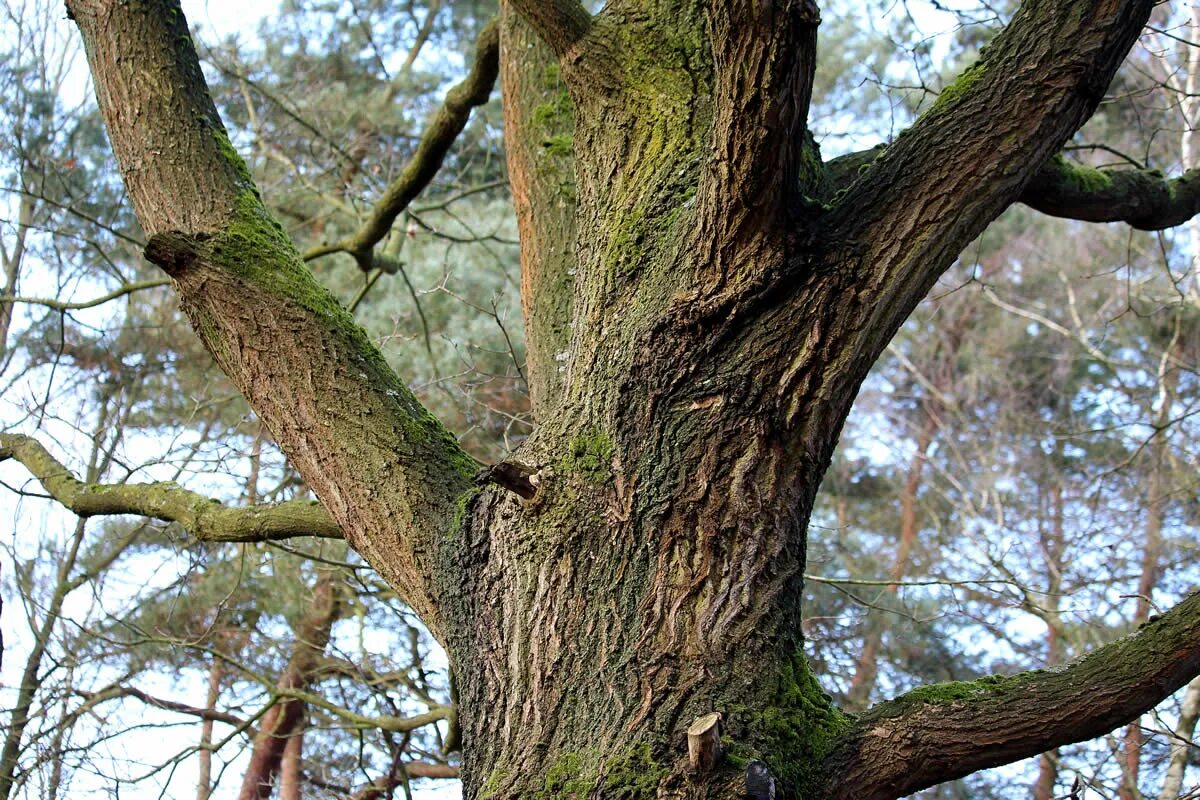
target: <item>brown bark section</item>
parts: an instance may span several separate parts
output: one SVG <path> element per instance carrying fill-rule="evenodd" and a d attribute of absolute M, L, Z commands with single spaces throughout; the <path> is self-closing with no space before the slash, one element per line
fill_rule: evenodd
<path fill-rule="evenodd" d="M 295 731 L 288 739 L 285 746 L 279 773 L 279 800 L 302 800 L 303 794 L 303 757 L 304 723 L 303 718 Z"/>
<path fill-rule="evenodd" d="M 239 794 L 239 800 L 265 800 L 270 797 L 278 775 L 282 791 L 290 778 L 293 795 L 299 790 L 299 743 L 303 732 L 306 704 L 300 699 L 284 697 L 278 699 L 265 714 L 255 737 L 250 759 Z M 315 584 L 312 598 L 302 618 L 295 627 L 293 651 L 277 685 L 280 691 L 305 690 L 314 678 L 337 615 L 338 603 L 336 582 L 332 571 L 325 570 Z M 287 775 L 280 775 L 290 751 L 292 771 Z"/>
<path fill-rule="evenodd" d="M 183 309 L 223 370 L 231 377 L 350 541 L 402 594 L 436 632 L 439 620 L 430 580 L 439 539 L 454 520 L 459 496 L 469 491 L 476 466 L 439 423 L 426 412 L 336 300 L 317 284 L 290 242 L 263 207 L 244 164 L 233 151 L 210 98 L 181 11 L 169 0 L 133 4 L 104 0 L 73 0 L 68 7 L 82 34 L 102 113 L 140 223 L 152 240 L 147 254 L 174 278 Z"/>
<path fill-rule="evenodd" d="M 209 800 L 212 792 L 212 751 L 214 720 L 206 716 L 201 723 L 200 748 L 198 755 L 199 764 L 196 800 Z M 224 674 L 224 663 L 215 658 L 210 666 L 205 705 L 205 710 L 210 713 L 215 712 Z"/>
<path fill-rule="evenodd" d="M 541 417 L 560 400 L 565 367 L 558 357 L 569 349 L 572 297 L 574 289 L 576 196 L 573 152 L 563 152 L 563 145 L 574 136 L 574 108 L 551 49 L 540 40 L 530 25 L 505 3 L 500 8 L 501 77 L 508 172 L 521 243 L 521 294 L 526 334 L 527 370 L 531 402 L 536 419 Z"/>

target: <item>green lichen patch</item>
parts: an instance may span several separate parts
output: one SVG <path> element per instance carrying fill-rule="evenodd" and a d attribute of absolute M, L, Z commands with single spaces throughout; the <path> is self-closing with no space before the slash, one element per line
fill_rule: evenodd
<path fill-rule="evenodd" d="M 233 146 L 225 130 L 219 127 L 213 127 L 212 133 L 222 157 L 234 168 L 240 181 L 248 188 L 253 190 L 254 182 L 252 175 L 245 162 Z"/>
<path fill-rule="evenodd" d="M 484 784 L 481 788 L 478 795 L 478 800 L 487 800 L 497 793 L 508 777 L 508 771 L 502 767 L 494 767 Z"/>
<path fill-rule="evenodd" d="M 542 145 L 544 149 L 548 154 L 558 156 L 568 156 L 572 154 L 574 143 L 572 134 L 564 133 L 551 136 L 543 140 Z"/>
<path fill-rule="evenodd" d="M 521 791 L 518 795 L 536 800 L 585 800 L 598 797 L 607 800 L 652 800 L 657 796 L 659 784 L 668 774 L 669 770 L 654 758 L 651 744 L 643 742 L 632 746 L 608 759 L 606 763 L 594 751 L 564 752 L 554 759 L 532 791 Z M 480 793 L 481 800 L 496 794 L 510 776 L 504 769 L 495 769 Z"/>
<path fill-rule="evenodd" d="M 470 517 L 472 505 L 477 497 L 482 493 L 484 487 L 474 486 L 460 494 L 456 499 L 453 515 L 448 531 L 450 536 L 454 536 L 463 530 Z"/>
<path fill-rule="evenodd" d="M 472 458 L 459 448 L 453 435 L 419 403 L 409 389 L 395 377 L 379 350 L 348 312 L 328 290 L 321 286 L 301 259 L 289 237 L 250 187 L 238 194 L 230 219 L 225 228 L 211 237 L 206 244 L 214 262 L 222 269 L 280 299 L 303 309 L 333 334 L 331 340 L 346 349 L 346 363 L 373 382 L 380 393 L 394 400 L 402 412 L 395 417 L 404 426 L 404 440 L 420 445 L 440 439 L 446 447 L 438 448 L 451 455 L 451 466 L 464 476 L 472 476 L 478 467 Z M 222 337 L 214 334 L 210 340 L 217 344 Z"/>
<path fill-rule="evenodd" d="M 593 429 L 570 440 L 568 454 L 559 461 L 559 471 L 577 475 L 584 480 L 591 483 L 601 483 L 609 478 L 614 450 L 610 437 L 601 431 Z"/>
<path fill-rule="evenodd" d="M 819 146 L 811 132 L 806 130 L 800 156 L 800 174 L 798 178 L 798 184 L 803 195 L 816 198 L 824 194 L 824 185 L 825 169 Z"/>
<path fill-rule="evenodd" d="M 613 760 L 606 766 L 601 795 L 606 800 L 651 800 L 656 797 L 661 780 L 668 774 L 669 770 L 654 759 L 650 743 L 643 743 L 635 746 L 621 756 Z"/>
<path fill-rule="evenodd" d="M 559 757 L 546 772 L 543 781 L 542 788 L 533 795 L 537 800 L 586 800 L 596 781 L 595 772 L 587 768 L 583 759 L 576 753 L 566 753 Z"/>
<path fill-rule="evenodd" d="M 1022 684 L 1038 670 L 1009 676 L 997 675 L 985 676 L 973 681 L 961 681 L 945 682 L 918 687 L 894 699 L 874 706 L 864 716 L 868 719 L 887 719 L 901 716 L 921 705 L 945 704 L 973 700 L 986 696 L 999 697 Z"/>

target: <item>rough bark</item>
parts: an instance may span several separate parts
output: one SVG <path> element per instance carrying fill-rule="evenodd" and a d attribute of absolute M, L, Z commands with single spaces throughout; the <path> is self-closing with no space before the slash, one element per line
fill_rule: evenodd
<path fill-rule="evenodd" d="M 210 98 L 181 11 L 169 1 L 129 4 L 98 0 L 70 2 L 67 8 L 81 31 L 100 106 L 133 206 L 150 241 L 147 255 L 173 278 L 183 309 L 222 369 L 231 377 L 350 541 L 437 631 L 439 621 L 430 578 L 441 535 L 453 526 L 461 496 L 471 490 L 476 464 L 437 421 L 424 410 L 337 301 L 314 281 L 292 244 L 263 206 L 245 165 L 234 151 Z"/>
<path fill-rule="evenodd" d="M 864 800 L 899 797 L 941 781 L 1036 754 L 1056 746 L 1095 738 L 1145 711 L 1189 681 L 1200 665 L 1200 594 L 1194 594 L 1173 609 L 1141 627 L 1137 632 L 1067 665 L 975 682 L 939 684 L 917 689 L 893 701 L 877 705 L 857 720 L 853 732 L 839 743 L 830 763 L 831 797 Z M 860 793 L 843 788 L 868 786 L 872 789 Z"/>
<path fill-rule="evenodd" d="M 576 197 L 572 145 L 574 109 L 554 55 L 524 20 L 505 2 L 501 8 L 501 83 L 503 95 L 506 149 L 510 185 L 520 233 L 521 294 L 526 330 L 527 375 L 534 418 L 543 418 L 560 399 L 565 365 L 558 358 L 569 350 L 574 269 Z"/>
<path fill-rule="evenodd" d="M 319 288 L 267 214 L 209 101 L 178 8 L 168 1 L 72 0 L 112 139 L 154 261 L 171 274 L 192 323 L 352 544 L 409 602 L 446 645 L 459 690 L 465 797 L 735 798 L 760 789 L 793 798 L 888 797 L 1113 729 L 1200 671 L 1200 598 L 1191 598 L 1137 635 L 1066 668 L 908 697 L 854 721 L 832 707 L 803 658 L 799 608 L 809 512 L 857 388 L 892 334 L 961 249 L 1012 202 L 1094 108 L 1151 9 L 1150 0 L 1051 0 L 1026 4 L 981 61 L 911 130 L 862 168 L 839 195 L 827 196 L 823 165 L 806 129 L 819 15 L 808 0 L 768 3 L 616 0 L 594 17 L 572 0 L 508 3 L 499 34 L 511 174 L 524 245 L 522 286 L 530 325 L 530 372 L 539 427 L 513 460 L 529 470 L 533 497 L 471 482 L 476 467 L 421 407 L 339 306 Z M 687 757 L 687 726 L 711 712 L 721 712 L 723 757 L 699 780 Z M 550 47 L 530 48 L 532 30 Z"/>

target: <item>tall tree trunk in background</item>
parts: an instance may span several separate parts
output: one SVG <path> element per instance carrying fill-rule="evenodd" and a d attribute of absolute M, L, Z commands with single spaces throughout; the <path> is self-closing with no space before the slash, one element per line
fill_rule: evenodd
<path fill-rule="evenodd" d="M 1174 732 L 1168 765 L 1160 795 L 1158 800 L 1175 800 L 1180 797 L 1187 765 L 1195 746 L 1192 742 L 1198 718 L 1200 718 L 1200 678 L 1192 680 L 1188 685 L 1181 704 L 1180 713 Z"/>
<path fill-rule="evenodd" d="M 1192 3 L 1190 10 L 1190 28 L 1186 43 L 1180 43 L 1183 49 L 1186 79 L 1180 102 L 1185 125 L 1181 139 L 1181 160 L 1184 168 L 1193 168 L 1200 164 L 1200 49 L 1195 43 L 1200 35 L 1200 4 Z M 1200 713 L 1200 677 L 1189 683 L 1182 702 L 1179 716 L 1170 745 L 1170 754 L 1159 800 L 1174 800 L 1180 796 L 1188 762 L 1193 749 L 1192 740 Z M 1191 275 L 1187 285 L 1189 297 L 1193 304 L 1200 305 L 1200 222 L 1194 219 L 1186 223 L 1191 257 Z"/>
<path fill-rule="evenodd" d="M 1046 624 L 1046 665 L 1051 666 L 1062 664 L 1065 654 L 1060 611 L 1063 572 L 1064 534 L 1064 507 L 1062 479 L 1054 481 L 1050 490 L 1050 523 L 1042 528 L 1042 548 L 1045 558 L 1047 579 L 1043 613 Z M 1054 788 L 1058 777 L 1058 753 L 1056 749 L 1042 754 L 1039 758 L 1039 772 L 1033 788 L 1034 800 L 1052 800 L 1055 796 Z M 1056 464 L 1061 464 L 1061 459 L 1056 459 Z M 1061 455 L 1061 442 L 1059 442 L 1059 451 Z"/>
<path fill-rule="evenodd" d="M 296 730 L 287 740 L 283 755 L 279 783 L 279 800 L 302 800 L 303 794 L 303 757 L 304 723 L 302 718 Z"/>
<path fill-rule="evenodd" d="M 1069 669 L 918 692 L 852 719 L 831 705 L 804 659 L 800 609 L 808 521 L 813 499 L 859 385 L 897 328 L 967 244 L 1025 189 L 1094 108 L 1153 7 L 1152 0 L 1057 0 L 1025 4 L 968 77 L 904 135 L 848 172 L 823 164 L 807 127 L 819 16 L 811 1 L 617 0 L 593 17 L 576 0 L 511 0 L 482 35 L 470 77 L 446 97 L 451 111 L 483 101 L 502 61 L 509 168 L 522 235 L 532 394 L 538 427 L 504 470 L 483 472 L 412 394 L 338 303 L 318 285 L 265 209 L 210 100 L 181 13 L 170 0 L 70 0 L 69 9 L 84 36 L 101 109 L 152 259 L 170 274 L 196 330 L 354 547 L 401 595 L 446 647 L 459 692 L 465 798 L 600 797 L 728 800 L 747 797 L 882 800 L 1100 733 L 1122 724 L 1200 671 L 1200 594 L 1135 637 L 1098 651 Z M 689 726 L 719 711 L 721 759 L 689 756 Z M 1038 183 L 1041 201 L 1069 189 L 1058 166 Z M 546 122 L 569 112 L 573 125 L 546 138 Z M 569 169 L 538 159 L 537 148 L 570 157 Z"/>
<path fill-rule="evenodd" d="M 885 591 L 894 596 L 899 592 L 899 584 L 907 570 L 919 528 L 917 502 L 922 473 L 937 426 L 937 421 L 926 400 L 921 406 L 925 418 L 920 428 L 900 499 L 901 514 L 897 545 L 888 572 L 889 584 Z M 855 669 L 847 694 L 847 709 L 853 711 L 865 709 L 869 703 L 877 679 L 879 650 L 883 639 L 886 612 L 878 609 L 868 609 L 865 622 L 866 627 Z"/>
<path fill-rule="evenodd" d="M 200 748 L 198 752 L 199 772 L 197 783 L 197 800 L 210 800 L 212 789 L 212 750 L 214 721 L 206 716 L 201 723 Z M 210 666 L 206 693 L 205 710 L 214 711 L 220 694 L 224 671 L 224 661 L 214 658 Z"/>
<path fill-rule="evenodd" d="M 18 204 L 18 216 L 15 236 L 10 248 L 0 241 L 0 265 L 3 269 L 3 285 L 0 289 L 0 297 L 16 297 L 18 290 L 22 264 L 26 254 L 25 246 L 27 234 L 33 221 L 34 199 L 31 195 L 21 195 Z M 8 337 L 14 308 L 14 302 L 0 300 L 0 363 L 4 360 L 7 350 Z"/>
<path fill-rule="evenodd" d="M 1145 624 L 1154 608 L 1153 595 L 1160 575 L 1163 544 L 1163 525 L 1169 496 L 1167 427 L 1172 419 L 1179 373 L 1179 360 L 1184 354 L 1177 319 L 1171 342 L 1166 346 L 1160 358 L 1158 404 L 1153 423 L 1155 433 L 1149 444 L 1149 473 L 1142 557 L 1133 622 L 1134 628 Z M 1118 793 L 1121 800 L 1141 800 L 1142 794 L 1138 786 L 1142 746 L 1144 738 L 1139 719 L 1130 723 L 1125 731 L 1122 753 L 1122 780 Z"/>
<path fill-rule="evenodd" d="M 970 308 L 963 308 L 938 332 L 943 337 L 927 362 L 909 368 L 923 371 L 913 379 L 927 386 L 917 410 L 920 420 L 914 449 L 900 497 L 900 516 L 897 543 L 888 572 L 890 583 L 885 590 L 894 597 L 898 593 L 900 584 L 909 568 L 920 527 L 917 504 L 924 468 L 939 425 L 939 417 L 944 411 L 943 398 L 952 391 L 956 374 L 956 362 L 970 319 Z M 885 627 L 884 612 L 870 608 L 866 617 L 866 629 L 847 696 L 847 710 L 857 711 L 867 708 L 877 680 L 879 652 Z"/>
<path fill-rule="evenodd" d="M 299 763 L 299 745 L 290 744 L 300 738 L 307 705 L 300 699 L 283 697 L 278 699 L 263 717 L 255 737 L 250 759 L 239 795 L 239 800 L 264 800 L 271 796 L 273 787 L 284 763 L 289 746 L 293 747 L 294 765 Z M 335 574 L 332 570 L 322 569 L 308 606 L 294 630 L 293 651 L 277 685 L 280 690 L 306 690 L 315 675 L 320 658 L 328 643 L 333 624 L 337 617 L 339 605 Z"/>

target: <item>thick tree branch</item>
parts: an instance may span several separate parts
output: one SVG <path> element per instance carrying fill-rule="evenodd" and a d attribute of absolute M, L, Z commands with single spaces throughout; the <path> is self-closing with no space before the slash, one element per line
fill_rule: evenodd
<path fill-rule="evenodd" d="M 1182 224 L 1200 213 L 1200 170 L 1189 170 L 1177 178 L 1169 179 L 1157 170 L 1122 169 L 1097 169 L 1072 163 L 1064 158 L 1055 156 L 1029 183 L 1019 197 L 1019 201 L 1045 214 L 1090 222 L 1125 222 L 1139 230 L 1161 230 Z"/>
<path fill-rule="evenodd" d="M 132 4 L 109 0 L 70 0 L 67 7 L 82 34 L 103 118 L 140 223 L 150 238 L 146 254 L 173 278 L 185 313 L 221 368 L 233 380 L 350 542 L 436 632 L 439 626 L 435 574 L 444 536 L 460 518 L 461 497 L 471 494 L 478 465 L 420 403 L 346 311 L 311 275 L 291 242 L 260 201 L 249 170 L 231 145 L 209 94 L 178 1 L 156 0 Z"/>
<path fill-rule="evenodd" d="M 820 15 L 815 0 L 769 3 L 720 0 L 707 4 L 714 66 L 712 141 L 698 194 L 696 236 L 709 247 L 699 258 L 719 275 L 702 283 L 720 280 L 719 274 L 747 270 L 747 263 L 769 261 L 787 211 L 807 192 L 816 172 L 804 168 L 817 157 L 806 131 L 816 65 L 817 37 Z M 737 243 L 735 258 L 729 252 L 731 243 Z"/>
<path fill-rule="evenodd" d="M 861 265 L 860 290 L 877 300 L 864 327 L 872 339 L 857 346 L 872 360 L 893 332 L 965 246 L 1020 195 L 1027 183 L 1092 113 L 1153 8 L 1154 0 L 1056 0 L 1025 4 L 977 62 L 944 90 L 937 102 L 914 125 L 859 172 L 829 215 L 831 241 L 870 242 L 865 252 L 855 254 Z M 992 124 L 979 125 L 985 116 Z"/>
<path fill-rule="evenodd" d="M 510 0 L 510 5 L 530 23 L 540 36 L 555 52 L 561 59 L 581 39 L 586 35 L 591 26 L 591 17 L 578 0 Z"/>
<path fill-rule="evenodd" d="M 269 541 L 304 536 L 340 539 L 343 534 L 322 506 L 315 501 L 297 500 L 238 508 L 225 507 L 215 500 L 170 483 L 132 484 L 88 484 L 82 482 L 35 439 L 17 434 L 0 434 L 0 461 L 13 459 L 23 464 L 52 498 L 80 517 L 131 514 L 177 523 L 200 541 L 244 542 Z"/>
<path fill-rule="evenodd" d="M 1176 178 L 1167 178 L 1157 169 L 1106 168 L 1098 169 L 1068 160 L 1065 156 L 1057 155 L 1042 166 L 1017 197 L 1017 201 L 1048 215 L 1088 222 L 1124 222 L 1139 230 L 1162 230 L 1182 224 L 1200 213 L 1200 170 L 1193 169 Z M 828 200 L 851 185 L 859 173 L 885 152 L 886 146 L 880 145 L 872 149 L 851 153 L 832 160 L 825 166 L 825 184 L 823 198 Z"/>
<path fill-rule="evenodd" d="M 1163 615 L 1141 626 L 1136 632 L 1063 666 L 1003 677 L 922 687 L 894 700 L 876 705 L 858 719 L 854 730 L 835 749 L 826 763 L 830 796 L 839 800 L 888 800 L 983 769 L 1009 763 L 1061 746 L 1096 738 L 1140 716 L 1200 673 L 1200 593 L 1194 594 Z"/>
<path fill-rule="evenodd" d="M 364 272 L 376 268 L 394 274 L 400 265 L 374 252 L 374 247 L 385 238 L 397 218 L 436 175 L 451 147 L 465 127 L 473 109 L 487 102 L 495 85 L 499 68 L 498 58 L 499 40 L 497 23 L 493 20 L 485 26 L 477 39 L 475 58 L 468 76 L 448 92 L 442 106 L 423 134 L 416 150 L 397 178 L 387 188 L 376 204 L 368 221 L 353 235 L 335 244 L 312 249 L 304 255 L 305 261 L 336 252 L 346 252 L 353 256 Z"/>

